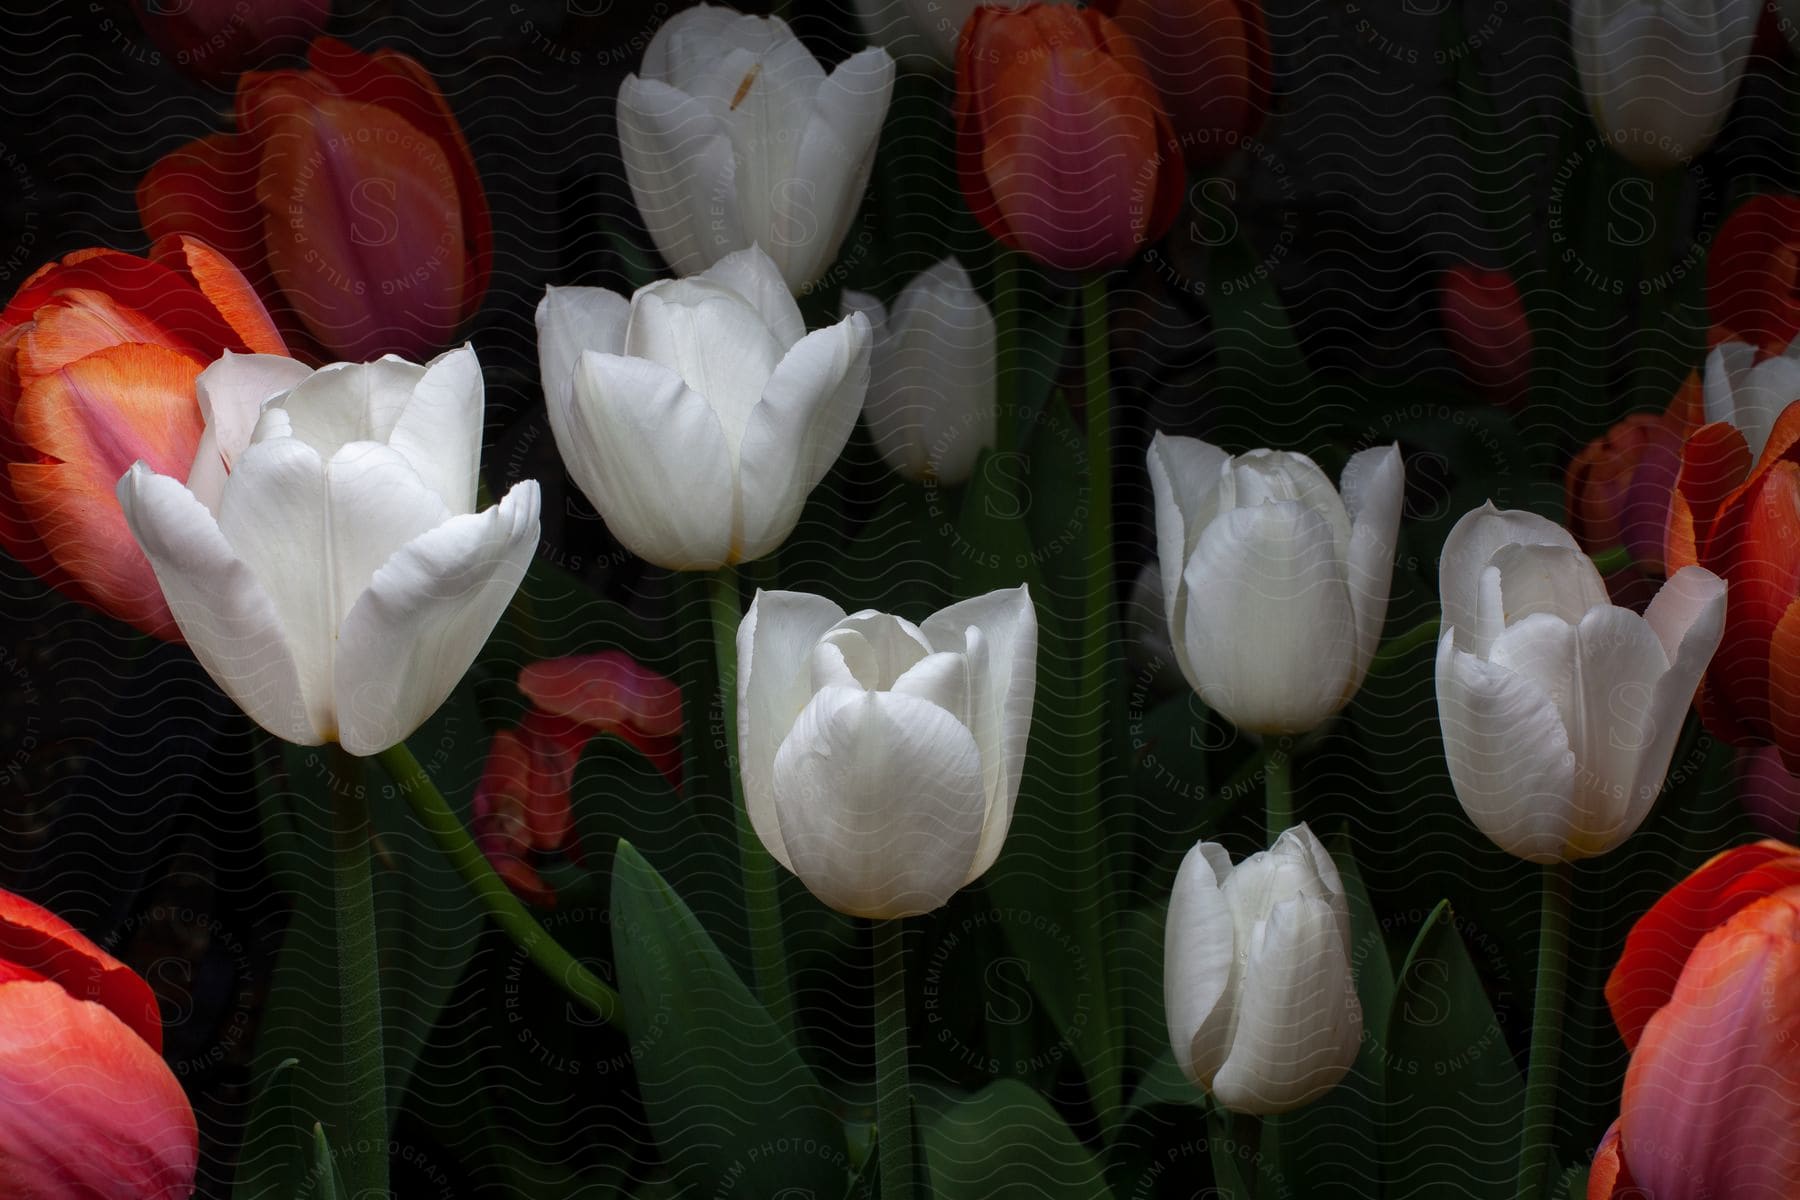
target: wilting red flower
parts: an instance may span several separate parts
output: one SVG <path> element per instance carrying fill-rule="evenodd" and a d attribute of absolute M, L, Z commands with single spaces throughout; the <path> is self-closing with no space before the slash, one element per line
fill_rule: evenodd
<path fill-rule="evenodd" d="M 478 843 L 498 874 L 520 895 L 538 906 L 552 907 L 555 896 L 530 863 L 532 853 L 559 851 L 572 842 L 573 818 L 570 803 L 573 777 L 582 752 L 593 738 L 610 733 L 633 745 L 676 786 L 680 785 L 681 696 L 676 684 L 617 651 L 534 662 L 520 671 L 519 688 L 535 706 L 517 728 L 497 733 L 473 801 L 473 829 Z"/>
<path fill-rule="evenodd" d="M 1531 364 L 1533 340 L 1520 292 L 1510 274 L 1502 269 L 1487 270 L 1460 263 L 1443 272 L 1439 281 L 1439 304 L 1446 340 L 1471 384 L 1494 403 L 1513 408 L 1523 402 Z"/>
<path fill-rule="evenodd" d="M 198 1151 L 195 1121 L 185 1093 L 161 1057 L 162 1027 L 155 999 L 146 982 L 55 915 L 11 893 L 0 891 L 0 1188 L 6 1196 L 48 1200 L 79 1196 L 105 1200 L 179 1200 L 192 1192 Z"/>
<path fill-rule="evenodd" d="M 1647 1022 L 1669 999 L 1690 953 L 1703 937 L 1745 907 L 1777 891 L 1800 884 L 1800 849 L 1770 839 L 1717 854 L 1665 894 L 1636 922 L 1606 986 L 1606 997 L 1626 1047 L 1635 1047 Z"/>
<path fill-rule="evenodd" d="M 0 545 L 49 584 L 159 638 L 181 639 L 151 568 L 126 525 L 114 491 L 120 476 L 140 458 L 158 471 L 186 480 L 200 442 L 204 422 L 194 389 L 197 375 L 225 351 L 287 354 L 282 339 L 244 277 L 214 250 L 192 238 L 159 239 L 147 259 L 101 248 L 79 251 L 32 274 L 0 314 L 0 523 Z"/>
<path fill-rule="evenodd" d="M 996 239 L 1053 267 L 1076 270 L 1118 265 L 1168 230 L 1179 208 L 1185 177 L 1169 121 L 1134 42 L 1097 10 L 1033 4 L 1014 9 L 985 5 L 975 9 L 957 42 L 957 154 L 960 185 L 971 210 Z"/>
<path fill-rule="evenodd" d="M 1766 353 L 1780 353 L 1800 332 L 1800 196 L 1763 194 L 1748 199 L 1728 216 L 1716 234 L 1707 256 L 1706 294 L 1713 324 L 1711 342 L 1738 340 L 1752 343 Z"/>
<path fill-rule="evenodd" d="M 1094 6 L 1109 15 L 1134 42 L 1169 114 L 1188 166 L 1201 167 L 1220 162 L 1260 129 L 1269 107 L 1272 67 L 1268 33 L 1260 0 L 1102 0 Z"/>
<path fill-rule="evenodd" d="M 313 42 L 309 69 L 248 73 L 238 82 L 237 134 L 213 134 L 169 153 L 148 172 L 136 192 L 141 219 L 152 236 L 178 231 L 198 234 L 218 246 L 262 285 L 276 288 L 302 327 L 331 357 L 364 361 L 388 352 L 423 360 L 452 341 L 459 326 L 479 308 L 490 273 L 492 234 L 486 198 L 462 132 L 435 82 L 414 59 L 384 49 L 368 56 L 330 38 Z"/>
<path fill-rule="evenodd" d="M 183 0 L 179 3 L 131 0 L 138 19 L 155 44 L 181 68 L 201 78 L 221 79 L 280 54 L 301 49 L 323 30 L 331 15 L 332 0 Z"/>
<path fill-rule="evenodd" d="M 1647 1022 L 1627 1070 L 1618 1119 L 1590 1175 L 1589 1200 L 1621 1200 L 1632 1195 L 1674 1200 L 1729 1197 L 1733 1200 L 1791 1200 L 1800 1175 L 1800 886 L 1794 886 L 1756 900 L 1700 939 L 1687 959 L 1668 1001 Z"/>
<path fill-rule="evenodd" d="M 1634 567 L 1645 576 L 1662 577 L 1665 536 L 1684 442 L 1701 418 L 1701 387 L 1698 374 L 1692 374 L 1663 413 L 1632 413 L 1583 449 L 1571 462 L 1566 477 L 1566 524 L 1584 551 L 1592 554 L 1623 545 L 1632 558 Z"/>

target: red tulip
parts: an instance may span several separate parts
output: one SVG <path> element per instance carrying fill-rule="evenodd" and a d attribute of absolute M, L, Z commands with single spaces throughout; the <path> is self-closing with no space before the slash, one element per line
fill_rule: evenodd
<path fill-rule="evenodd" d="M 1571 462 L 1566 477 L 1566 524 L 1586 553 L 1597 553 L 1623 544 L 1640 576 L 1662 577 L 1665 538 L 1684 440 L 1697 424 L 1701 410 L 1699 375 L 1693 373 L 1663 413 L 1632 413 L 1583 449 Z"/>
<path fill-rule="evenodd" d="M 1800 778 L 1789 772 L 1782 762 L 1779 751 L 1773 747 L 1753 747 L 1741 753 L 1739 763 L 1740 798 L 1744 808 L 1758 830 L 1771 837 L 1792 838 L 1800 831 Z"/>
<path fill-rule="evenodd" d="M 1800 332 L 1800 196 L 1765 194 L 1752 197 L 1728 215 L 1715 236 L 1707 257 L 1706 294 L 1713 324 L 1712 343 L 1733 340 L 1750 342 L 1769 354 L 1782 352 Z"/>
<path fill-rule="evenodd" d="M 1464 263 L 1444 271 L 1439 280 L 1439 300 L 1446 340 L 1471 384 L 1496 404 L 1513 408 L 1523 402 L 1531 364 L 1533 341 L 1522 298 L 1510 274 L 1503 270 L 1484 270 Z"/>
<path fill-rule="evenodd" d="M 308 41 L 322 32 L 331 15 L 332 0 L 181 0 L 177 3 L 131 0 L 140 23 L 159 48 L 187 72 L 205 79 L 225 78 L 275 56 L 304 48 Z"/>
<path fill-rule="evenodd" d="M 492 240 L 490 216 L 472 156 L 442 93 L 417 61 L 387 50 L 366 56 L 331 38 L 313 42 L 307 71 L 249 72 L 238 82 L 236 134 L 214 134 L 171 152 L 155 165 L 138 186 L 139 216 L 153 235 L 184 230 L 210 239 L 266 286 L 277 289 L 298 325 L 332 357 L 364 361 L 388 352 L 421 361 L 444 347 L 479 306 L 489 280 Z"/>
<path fill-rule="evenodd" d="M 200 442 L 203 423 L 194 388 L 199 371 L 226 350 L 286 354 L 284 343 L 244 277 L 210 247 L 188 237 L 158 240 L 147 259 L 103 249 L 81 250 L 32 274 L 0 314 L 0 522 L 0 545 L 53 586 L 157 637 L 180 640 L 160 587 L 123 518 L 114 492 L 119 477 L 140 458 L 160 472 L 186 479 Z"/>
<path fill-rule="evenodd" d="M 179 1200 L 192 1192 L 198 1151 L 195 1119 L 183 1090 L 160 1056 L 162 1031 L 155 999 L 146 982 L 53 914 L 11 893 L 0 892 L 0 1194 L 30 1200 L 83 1197 L 95 1200 Z"/>
<path fill-rule="evenodd" d="M 1221 161 L 1260 129 L 1269 106 L 1272 66 L 1268 34 L 1260 0 L 1102 0 L 1096 6 L 1113 19 L 1134 42 L 1170 116 L 1188 166 L 1201 168 Z"/>
<path fill-rule="evenodd" d="M 1619 1119 L 1590 1178 L 1589 1200 L 1620 1200 L 1631 1195 L 1676 1200 L 1728 1197 L 1732 1200 L 1792 1200 L 1800 1186 L 1800 888 L 1792 886 L 1749 904 L 1701 939 L 1686 960 L 1669 1000 L 1649 1019 L 1626 1072 Z"/>
<path fill-rule="evenodd" d="M 972 211 L 997 240 L 1057 268 L 1077 270 L 1119 265 L 1169 229 L 1181 202 L 1185 178 L 1168 118 L 1134 42 L 1113 22 L 1095 10 L 1028 4 L 1015 10 L 986 5 L 974 9 L 957 43 L 957 152 L 960 186 Z"/>

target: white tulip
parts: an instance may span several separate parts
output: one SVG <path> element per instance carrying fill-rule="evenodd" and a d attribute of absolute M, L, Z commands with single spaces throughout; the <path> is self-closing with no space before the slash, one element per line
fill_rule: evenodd
<path fill-rule="evenodd" d="M 474 513 L 484 408 L 483 380 L 474 351 L 464 346 L 421 366 L 390 356 L 369 364 L 333 364 L 315 372 L 288 360 L 229 354 L 200 373 L 198 391 L 209 422 L 191 488 L 138 462 L 118 482 L 117 497 L 194 655 L 228 695 L 265 729 L 290 742 L 313 745 L 335 740 L 355 755 L 371 755 L 402 741 L 437 709 L 462 677 L 517 589 L 538 542 L 539 488 L 522 481 L 496 506 Z"/>
<path fill-rule="evenodd" d="M 1609 145 L 1629 161 L 1649 171 L 1685 164 L 1707 147 L 1722 127 L 1743 77 L 1761 5 L 1755 0 L 1571 0 L 1571 29 L 1573 53 L 1588 104 Z"/>
<path fill-rule="evenodd" d="M 1641 824 L 1661 788 L 1689 704 L 1723 633 L 1726 584 L 1705 568 L 1685 566 L 1662 587 L 1643 616 L 1611 604 L 1599 572 L 1565 529 L 1533 513 L 1497 510 L 1490 503 L 1460 519 L 1445 544 L 1439 572 L 1443 622 L 1436 663 L 1436 694 L 1449 774 L 1461 804 L 1478 827 L 1502 849 L 1539 863 L 1595 856 L 1615 848 Z"/>
<path fill-rule="evenodd" d="M 630 299 L 600 288 L 550 288 L 537 309 L 540 365 L 550 426 L 569 472 L 621 542 L 639 556 L 670 569 L 697 570 L 750 561 L 776 549 L 794 529 L 806 497 L 828 471 L 849 438 L 869 384 L 868 320 L 855 313 L 831 327 L 807 334 L 798 308 L 769 258 L 754 247 L 732 254 L 693 278 L 658 281 L 638 290 Z"/>
<path fill-rule="evenodd" d="M 1263 1115 L 1287 1112 L 1322 1096 L 1344 1076 L 1358 1056 L 1363 1017 L 1351 972 L 1348 904 L 1335 864 L 1304 822 L 1283 832 L 1270 850 L 1254 854 L 1234 867 L 1223 845 L 1199 842 L 1184 858 L 1171 894 L 1165 937 L 1165 1003 L 1173 1050 L 1180 1070 L 1228 1110 Z"/>
<path fill-rule="evenodd" d="M 991 867 L 1002 846 L 1016 801 L 1036 686 L 1037 622 L 1024 586 L 950 605 L 918 625 L 868 609 L 849 616 L 825 598 L 798 592 L 760 591 L 738 630 L 738 737 L 745 802 L 753 828 L 772 855 L 826 904 L 847 914 L 887 919 L 930 911 Z"/>
<path fill-rule="evenodd" d="M 1705 363 L 1703 395 L 1705 421 L 1730 423 L 1743 434 L 1753 461 L 1761 456 L 1778 417 L 1794 400 L 1800 400 L 1800 339 L 1795 340 L 1783 354 L 1757 361 L 1757 347 L 1738 341 L 1722 342 L 1710 352 Z"/>
<path fill-rule="evenodd" d="M 704 3 L 671 16 L 653 36 L 639 71 L 620 87 L 618 110 L 621 154 L 635 202 L 659 250 L 676 274 L 692 275 L 732 252 L 758 243 L 774 258 L 790 288 L 798 291 L 821 277 L 835 258 L 866 188 L 894 80 L 895 63 L 883 49 L 869 49 L 849 57 L 828 76 L 780 18 L 745 15 Z"/>
<path fill-rule="evenodd" d="M 846 290 L 843 297 L 844 310 L 863 313 L 870 321 L 873 338 L 869 388 L 863 411 L 876 447 L 885 462 L 904 478 L 917 482 L 932 479 L 953 485 L 965 482 L 973 472 L 978 452 L 995 444 L 998 424 L 996 361 L 997 332 L 993 314 L 958 261 L 948 257 L 914 279 L 900 292 L 891 315 L 874 296 Z"/>
<path fill-rule="evenodd" d="M 1157 433 L 1148 452 L 1165 609 L 1176 658 L 1184 676 L 1209 706 L 1251 732 L 1292 734 L 1312 730 L 1342 708 L 1360 687 L 1380 638 L 1388 600 L 1404 484 L 1400 454 L 1394 445 L 1353 454 L 1343 471 L 1341 494 L 1309 457 L 1260 449 L 1237 457 L 1200 440 Z"/>

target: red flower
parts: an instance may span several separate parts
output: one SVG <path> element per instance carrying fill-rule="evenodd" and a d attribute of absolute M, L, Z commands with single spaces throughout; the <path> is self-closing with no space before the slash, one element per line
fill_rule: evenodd
<path fill-rule="evenodd" d="M 1496 404 L 1513 408 L 1522 403 L 1530 370 L 1533 342 L 1522 299 L 1510 274 L 1503 270 L 1483 270 L 1464 263 L 1443 272 L 1439 282 L 1439 300 L 1446 340 L 1471 384 Z"/>
<path fill-rule="evenodd" d="M 213 134 L 169 153 L 148 172 L 136 192 L 141 219 L 152 236 L 183 230 L 211 240 L 267 287 L 277 288 L 300 326 L 331 356 L 360 361 L 391 353 L 422 360 L 446 346 L 479 306 L 488 284 L 493 234 L 486 199 L 463 134 L 436 83 L 414 59 L 387 50 L 366 55 L 330 38 L 313 42 L 307 71 L 251 72 L 238 82 L 236 134 Z"/>
<path fill-rule="evenodd" d="M 183 0 L 179 3 L 131 0 L 140 23 L 159 48 L 187 72 L 204 79 L 222 79 L 282 53 L 303 49 L 307 41 L 321 33 L 331 14 L 332 0 Z"/>
<path fill-rule="evenodd" d="M 1719 229 L 1707 257 L 1706 294 L 1713 324 L 1712 343 L 1737 339 L 1754 344 L 1766 353 L 1780 353 L 1800 332 L 1800 196 L 1765 194 L 1754 196 L 1732 212 Z"/>
<path fill-rule="evenodd" d="M 1566 524 L 1585 552 L 1597 553 L 1623 544 L 1641 575 L 1664 576 L 1664 547 L 1684 441 L 1701 419 L 1701 384 L 1697 373 L 1691 375 L 1663 413 L 1632 413 L 1583 449 L 1571 462 L 1566 475 Z"/>

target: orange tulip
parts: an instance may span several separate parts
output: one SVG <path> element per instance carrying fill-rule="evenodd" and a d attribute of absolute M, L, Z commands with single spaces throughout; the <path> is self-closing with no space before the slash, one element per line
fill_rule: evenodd
<path fill-rule="evenodd" d="M 158 637 L 180 639 L 151 568 L 126 526 L 114 492 L 119 478 L 137 459 L 185 480 L 199 445 L 203 422 L 194 387 L 199 370 L 226 351 L 286 354 L 285 344 L 243 276 L 211 248 L 189 237 L 158 240 L 147 259 L 101 248 L 77 252 L 32 274 L 0 315 L 0 511 L 0 545 L 56 588 Z"/>
<path fill-rule="evenodd" d="M 1792 886 L 1752 902 L 1702 938 L 1687 958 L 1669 1000 L 1648 1020 L 1626 1073 L 1619 1117 L 1589 1177 L 1589 1200 L 1619 1200 L 1636 1195 L 1672 1200 L 1728 1197 L 1732 1200 L 1791 1200 L 1800 1189 L 1800 888 Z"/>
<path fill-rule="evenodd" d="M 1699 421 L 1701 412 L 1701 384 L 1697 373 L 1691 375 L 1663 413 L 1632 413 L 1579 452 L 1571 462 L 1566 477 L 1566 523 L 1583 550 L 1591 554 L 1623 545 L 1632 557 L 1634 568 L 1646 575 L 1662 577 L 1665 536 L 1684 442 Z"/>
<path fill-rule="evenodd" d="M 307 71 L 252 72 L 239 79 L 236 109 L 238 133 L 212 135 L 170 152 L 140 182 L 136 200 L 145 227 L 153 236 L 178 231 L 195 233 L 218 245 L 266 288 L 278 289 L 288 311 L 330 357 L 362 361 L 390 352 L 421 361 L 446 346 L 479 306 L 489 279 L 492 243 L 490 215 L 469 148 L 440 90 L 416 60 L 385 50 L 368 56 L 330 38 L 313 42 Z"/>
<path fill-rule="evenodd" d="M 1520 293 L 1510 274 L 1502 269 L 1486 270 L 1460 263 L 1442 273 L 1439 283 L 1439 302 L 1446 340 L 1471 384 L 1494 403 L 1514 408 L 1523 402 L 1532 359 L 1532 335 Z"/>
<path fill-rule="evenodd" d="M 1782 352 L 1800 332 L 1800 196 L 1765 194 L 1752 197 L 1732 212 L 1721 225 L 1707 254 L 1706 296 L 1713 324 L 1712 343 L 1733 340 L 1750 342 L 1769 354 Z"/>
<path fill-rule="evenodd" d="M 13 894 L 0 891 L 0 1194 L 32 1200 L 75 1197 L 109 1200 L 180 1200 L 192 1192 L 198 1151 L 195 1121 L 185 1093 L 161 1057 L 162 1028 L 155 999 L 145 981 L 55 915 Z"/>
<path fill-rule="evenodd" d="M 971 210 L 996 239 L 1053 267 L 1077 271 L 1120 264 L 1166 231 L 1179 210 L 1185 179 L 1169 121 L 1134 42 L 1097 10 L 1033 4 L 1014 9 L 984 5 L 974 10 L 957 43 L 957 154 L 960 185 Z"/>
<path fill-rule="evenodd" d="M 1188 166 L 1199 168 L 1218 163 L 1259 131 L 1268 110 L 1272 68 L 1268 34 L 1260 0 L 1101 0 L 1095 6 L 1112 18 L 1134 42 L 1168 111 Z"/>

